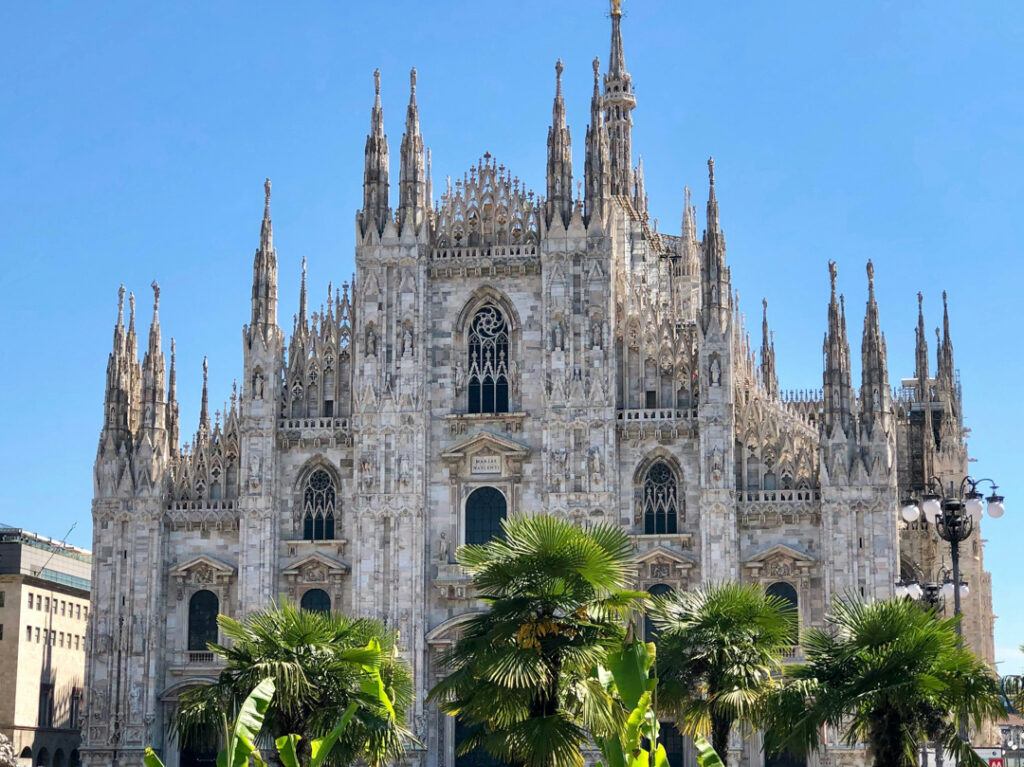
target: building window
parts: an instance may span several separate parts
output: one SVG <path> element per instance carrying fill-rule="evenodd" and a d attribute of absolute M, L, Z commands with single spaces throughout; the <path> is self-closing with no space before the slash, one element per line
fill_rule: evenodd
<path fill-rule="evenodd" d="M 651 642 L 656 640 L 659 632 L 649 615 L 645 615 L 644 626 L 644 642 Z M 659 583 L 651 586 L 647 589 L 648 593 L 653 597 L 657 597 L 672 593 L 673 589 L 668 584 Z"/>
<path fill-rule="evenodd" d="M 72 729 L 80 729 L 80 717 L 81 689 L 76 687 L 72 689 L 69 705 L 69 727 Z"/>
<path fill-rule="evenodd" d="M 303 538 L 307 540 L 335 540 L 335 491 L 334 484 L 329 474 L 324 469 L 317 469 L 312 473 L 307 481 L 304 493 L 304 513 Z"/>
<path fill-rule="evenodd" d="M 649 468 L 644 481 L 643 491 L 642 514 L 645 534 L 675 534 L 677 530 L 677 491 L 675 475 L 666 463 L 659 461 Z"/>
<path fill-rule="evenodd" d="M 0 591 L 0 608 L 1 608 L 5 606 L 5 591 Z"/>
<path fill-rule="evenodd" d="M 300 605 L 301 609 L 311 612 L 329 613 L 331 609 L 331 601 L 327 592 L 321 589 L 314 588 L 307 591 L 303 594 Z"/>
<path fill-rule="evenodd" d="M 50 605 L 50 598 L 46 596 L 45 601 L 45 605 L 44 610 L 49 613 Z"/>
<path fill-rule="evenodd" d="M 31 641 L 32 639 L 32 627 L 27 625 L 26 630 L 26 641 Z"/>
<path fill-rule="evenodd" d="M 504 538 L 501 522 L 507 515 L 507 503 L 504 495 L 494 487 L 481 487 L 473 491 L 467 499 L 465 515 L 465 544 L 483 544 L 495 538 Z"/>
<path fill-rule="evenodd" d="M 40 643 L 40 628 L 36 626 L 35 631 L 35 641 L 37 644 Z"/>
<path fill-rule="evenodd" d="M 3 638 L 3 624 L 0 624 L 0 640 L 4 639 Z"/>
<path fill-rule="evenodd" d="M 61 600 L 60 605 L 60 615 L 63 616 L 65 615 L 66 607 L 66 602 L 65 600 Z"/>
<path fill-rule="evenodd" d="M 208 643 L 217 642 L 217 617 L 219 610 L 219 599 L 214 593 L 208 590 L 201 590 L 193 594 L 189 602 L 188 643 L 188 651 L 206 651 Z"/>
<path fill-rule="evenodd" d="M 34 597 L 33 593 L 29 592 L 28 595 L 28 609 L 32 609 L 34 605 Z"/>
<path fill-rule="evenodd" d="M 48 728 L 53 727 L 54 695 L 54 687 L 52 683 L 44 683 L 40 685 L 38 717 L 38 726 Z"/>
<path fill-rule="evenodd" d="M 509 354 L 509 327 L 501 311 L 492 303 L 487 303 L 476 313 L 470 324 L 468 350 L 468 413 L 503 413 L 509 411 L 509 381 L 508 376 Z"/>
<path fill-rule="evenodd" d="M 60 632 L 59 635 L 59 645 L 62 649 L 64 646 L 64 632 Z"/>
<path fill-rule="evenodd" d="M 81 606 L 82 605 L 78 604 L 75 607 L 75 615 L 76 619 L 81 619 Z"/>

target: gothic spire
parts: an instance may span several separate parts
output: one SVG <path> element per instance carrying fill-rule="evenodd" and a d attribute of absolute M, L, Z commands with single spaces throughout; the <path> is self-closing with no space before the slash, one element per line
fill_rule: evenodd
<path fill-rule="evenodd" d="M 108 358 L 104 410 L 104 433 L 113 435 L 116 444 L 119 444 L 130 435 L 129 420 L 131 397 L 129 362 L 126 332 L 124 322 L 124 308 L 125 286 L 121 285 L 118 292 L 118 312 L 114 328 L 112 350 Z"/>
<path fill-rule="evenodd" d="M 862 340 L 862 381 L 860 395 L 860 406 L 861 418 L 870 432 L 877 421 L 883 425 L 888 415 L 891 399 L 887 366 L 887 355 L 884 335 L 880 331 L 878 307 L 875 292 L 873 262 L 869 259 L 866 266 L 868 281 L 868 295 Z"/>
<path fill-rule="evenodd" d="M 830 260 L 829 267 L 831 286 L 831 296 L 828 313 L 828 331 L 825 336 L 823 352 L 825 361 L 825 367 L 823 373 L 823 392 L 825 416 L 823 422 L 827 436 L 831 435 L 838 424 L 844 434 L 848 434 L 851 401 L 850 354 L 846 330 L 844 301 L 841 295 L 837 301 L 836 285 L 837 277 L 836 263 Z"/>
<path fill-rule="evenodd" d="M 635 172 L 635 179 L 633 193 L 633 206 L 643 220 L 648 218 L 648 198 L 646 194 L 644 172 L 643 160 L 642 155 L 638 157 L 638 163 Z"/>
<path fill-rule="evenodd" d="M 371 127 L 366 139 L 364 165 L 363 204 L 359 219 L 361 235 L 365 235 L 372 224 L 380 234 L 390 216 L 389 199 L 389 152 L 387 140 L 383 127 L 383 118 L 380 95 L 380 69 L 374 71 L 375 98 L 371 114 Z"/>
<path fill-rule="evenodd" d="M 767 314 L 767 302 L 766 298 L 762 300 L 763 309 L 762 332 L 761 361 L 761 370 L 763 386 L 770 397 L 777 398 L 779 394 L 778 380 L 777 379 L 773 333 L 769 329 Z"/>
<path fill-rule="evenodd" d="M 166 419 L 167 423 L 168 445 L 171 450 L 177 450 L 179 438 L 179 407 L 177 399 L 176 368 L 176 348 L 175 339 L 171 338 L 170 366 L 168 383 Z"/>
<path fill-rule="evenodd" d="M 940 361 L 938 375 L 946 386 L 952 388 L 955 376 L 954 370 L 953 349 L 950 333 L 950 325 L 948 309 L 947 293 L 943 290 L 943 333 L 940 348 Z"/>
<path fill-rule="evenodd" d="M 608 130 L 610 147 L 610 178 L 611 194 L 629 197 L 633 190 L 631 144 L 632 111 L 636 105 L 636 98 L 632 91 L 631 77 L 626 70 L 621 28 L 621 0 L 612 0 L 611 11 L 612 31 L 609 67 L 604 79 L 604 97 L 603 101 L 605 122 Z"/>
<path fill-rule="evenodd" d="M 264 185 L 265 195 L 265 204 L 260 237 L 260 244 L 254 255 L 252 297 L 252 308 L 250 334 L 259 333 L 267 340 L 271 328 L 276 326 L 277 318 L 277 264 L 276 251 L 273 244 L 273 235 L 270 211 L 271 181 L 267 178 Z"/>
<path fill-rule="evenodd" d="M 302 269 L 300 285 L 299 307 L 298 318 L 299 327 L 304 330 L 307 325 L 307 261 L 305 256 L 303 256 L 302 263 Z"/>
<path fill-rule="evenodd" d="M 707 331 L 712 314 L 717 311 L 722 320 L 727 318 L 729 312 L 721 310 L 727 309 L 730 289 L 728 270 L 725 265 L 725 238 L 719 224 L 718 205 L 715 194 L 714 159 L 710 157 L 708 161 L 709 177 L 709 195 L 707 205 L 707 225 L 702 246 L 703 260 L 701 271 L 702 285 L 703 327 Z"/>
<path fill-rule="evenodd" d="M 158 311 L 160 294 L 159 285 L 154 281 L 151 286 L 154 293 L 153 313 L 149 335 L 148 345 L 144 358 L 142 368 L 143 402 L 143 424 L 144 428 L 159 429 L 164 428 L 164 409 L 165 405 L 164 394 L 164 359 L 161 348 L 161 334 Z"/>
<path fill-rule="evenodd" d="M 919 291 L 917 295 L 919 311 L 918 322 L 915 334 L 915 376 L 919 385 L 918 399 L 926 399 L 926 389 L 929 376 L 929 369 L 927 343 L 923 313 L 923 294 Z"/>
<path fill-rule="evenodd" d="M 563 64 L 560 58 L 556 64 L 556 92 L 553 105 L 552 124 L 548 131 L 546 223 L 550 225 L 556 214 L 561 218 L 563 225 L 568 226 L 572 213 L 572 169 L 570 132 L 566 122 L 566 112 L 564 99 L 562 93 L 562 80 Z"/>
<path fill-rule="evenodd" d="M 410 95 L 401 147 L 400 194 L 398 213 L 398 223 L 400 232 L 408 225 L 412 227 L 412 231 L 418 232 L 425 216 L 426 197 L 424 144 L 420 129 L 416 93 L 417 73 L 414 67 L 410 73 Z"/>
<path fill-rule="evenodd" d="M 600 68 L 599 59 L 595 57 L 593 64 L 594 78 L 590 120 L 586 133 L 585 184 L 585 214 L 588 225 L 595 214 L 600 218 L 603 214 L 603 205 L 609 194 L 609 147 L 607 131 L 605 127 L 602 110 L 602 99 L 599 86 Z"/>
<path fill-rule="evenodd" d="M 197 442 L 199 442 L 201 437 L 209 436 L 210 430 L 210 422 L 208 408 L 208 361 L 206 356 L 203 357 L 203 379 L 199 425 L 199 432 L 197 435 Z"/>

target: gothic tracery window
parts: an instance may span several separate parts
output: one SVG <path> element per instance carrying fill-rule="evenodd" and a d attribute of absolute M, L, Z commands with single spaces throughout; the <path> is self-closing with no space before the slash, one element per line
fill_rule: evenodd
<path fill-rule="evenodd" d="M 468 413 L 501 413 L 509 411 L 509 325 L 501 310 L 492 303 L 487 303 L 477 311 L 470 323 L 468 345 Z"/>
<path fill-rule="evenodd" d="M 336 498 L 334 484 L 329 474 L 324 469 L 317 469 L 310 476 L 306 483 L 303 498 L 303 538 L 307 540 L 335 540 L 335 510 Z"/>
<path fill-rule="evenodd" d="M 642 501 L 642 515 L 645 534 L 675 534 L 677 530 L 677 491 L 675 474 L 665 462 L 659 461 L 648 470 L 644 481 Z"/>

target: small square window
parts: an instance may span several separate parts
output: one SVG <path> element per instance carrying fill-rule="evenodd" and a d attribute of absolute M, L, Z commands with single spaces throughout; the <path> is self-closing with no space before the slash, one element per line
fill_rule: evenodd
<path fill-rule="evenodd" d="M 59 635 L 59 646 L 63 648 L 64 644 L 64 632 L 60 632 Z"/>
<path fill-rule="evenodd" d="M 74 649 L 77 650 L 79 649 L 79 641 L 80 637 L 76 634 L 74 637 Z"/>
<path fill-rule="evenodd" d="M 0 607 L 4 607 L 5 605 L 5 591 L 0 591 Z"/>
<path fill-rule="evenodd" d="M 75 615 L 76 619 L 81 619 L 81 612 L 82 614 L 81 605 L 76 603 L 75 608 Z"/>

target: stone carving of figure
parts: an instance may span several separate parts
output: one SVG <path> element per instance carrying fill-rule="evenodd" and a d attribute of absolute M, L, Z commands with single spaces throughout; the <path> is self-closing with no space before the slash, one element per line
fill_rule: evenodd
<path fill-rule="evenodd" d="M 144 634 L 143 623 L 139 620 L 137 616 L 133 615 L 131 623 L 132 635 L 132 653 L 136 655 L 142 655 L 144 651 L 144 642 L 145 638 Z"/>
<path fill-rule="evenodd" d="M 603 348 L 603 327 L 601 321 L 595 318 L 592 324 L 591 331 L 592 338 L 591 339 L 591 345 L 595 348 Z"/>
<path fill-rule="evenodd" d="M 253 379 L 253 400 L 262 400 L 264 396 L 264 377 L 261 370 L 257 369 L 254 374 Z"/>
<path fill-rule="evenodd" d="M 717 355 L 712 358 L 710 369 L 710 382 L 712 386 L 719 386 L 721 383 L 721 364 L 718 356 Z"/>
<path fill-rule="evenodd" d="M 551 450 L 552 464 L 552 483 L 554 487 L 561 487 L 563 481 L 567 475 L 567 452 L 565 449 Z"/>
<path fill-rule="evenodd" d="M 411 476 L 409 458 L 404 454 L 399 457 L 398 464 L 398 478 L 400 483 L 404 485 L 409 483 Z"/>
<path fill-rule="evenodd" d="M 372 459 L 368 456 L 363 456 L 360 462 L 360 468 L 361 480 L 364 490 L 368 491 L 373 486 L 374 474 Z"/>
<path fill-rule="evenodd" d="M 404 325 L 402 335 L 402 356 L 405 357 L 413 355 L 413 338 L 411 330 L 408 325 Z"/>
<path fill-rule="evenodd" d="M 461 359 L 456 362 L 454 369 L 453 380 L 455 391 L 457 394 L 461 392 L 464 386 L 465 372 Z"/>
<path fill-rule="evenodd" d="M 559 351 L 564 349 L 563 332 L 562 323 L 559 321 L 554 324 L 553 333 L 553 337 L 554 341 L 553 350 Z"/>
<path fill-rule="evenodd" d="M 710 456 L 710 472 L 711 476 L 714 481 L 720 481 L 723 471 L 723 455 L 721 450 L 716 447 L 712 452 Z"/>
<path fill-rule="evenodd" d="M 516 360 L 511 360 L 508 366 L 508 375 L 510 383 L 511 392 L 513 396 L 518 396 L 519 392 L 520 384 L 519 366 Z"/>
<path fill-rule="evenodd" d="M 595 447 L 590 450 L 588 461 L 592 485 L 597 486 L 601 484 L 602 474 L 602 462 L 599 448 Z"/>
<path fill-rule="evenodd" d="M 92 697 L 90 705 L 90 712 L 91 716 L 95 721 L 107 718 L 106 705 L 106 692 L 98 688 L 94 688 L 92 692 Z"/>
<path fill-rule="evenodd" d="M 376 356 L 377 352 L 377 338 L 375 330 L 372 324 L 367 327 L 366 334 L 366 352 L 367 356 Z"/>
<path fill-rule="evenodd" d="M 132 714 L 137 714 L 141 712 L 142 688 L 138 682 L 135 682 L 131 688 L 129 695 L 130 709 Z"/>
<path fill-rule="evenodd" d="M 441 563 L 447 563 L 449 558 L 449 546 L 446 533 L 442 531 L 438 543 L 438 558 Z"/>
<path fill-rule="evenodd" d="M 254 452 L 250 455 L 248 469 L 248 483 L 250 492 L 255 492 L 259 490 L 261 483 L 261 456 Z"/>

